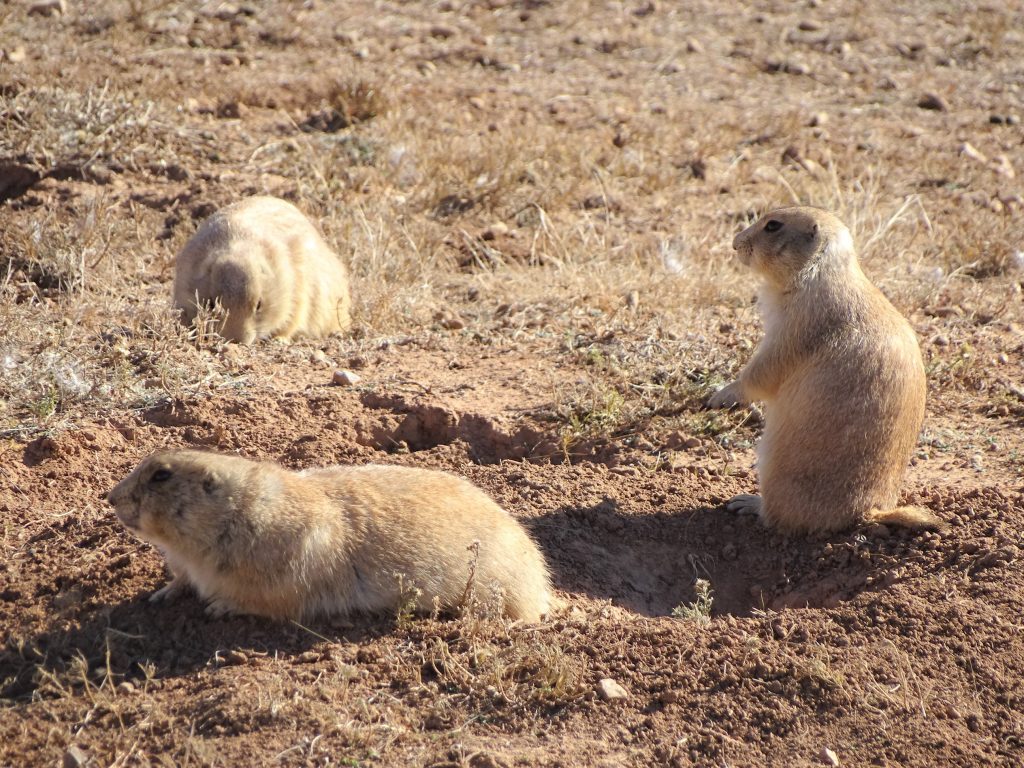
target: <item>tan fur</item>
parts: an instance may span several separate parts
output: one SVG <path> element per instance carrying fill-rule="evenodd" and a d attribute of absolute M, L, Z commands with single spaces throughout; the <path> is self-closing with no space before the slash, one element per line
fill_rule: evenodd
<path fill-rule="evenodd" d="M 901 480 L 915 446 L 924 416 L 926 387 L 923 363 L 914 330 L 860 269 L 848 228 L 830 212 L 806 206 L 774 210 L 736 236 L 733 244 L 741 260 L 764 279 L 759 301 L 766 335 L 737 380 L 715 394 L 709 404 L 714 408 L 761 399 L 765 405 L 765 429 L 757 451 L 761 496 L 740 495 L 729 504 L 730 508 L 758 512 L 766 524 L 793 531 L 827 531 L 841 529 L 863 519 L 918 528 L 939 528 L 943 524 L 924 508 L 895 507 Z"/>
<path fill-rule="evenodd" d="M 441 609 L 460 607 L 470 586 L 482 601 L 497 593 L 508 617 L 534 622 L 549 611 L 551 597 L 548 572 L 542 555 L 521 525 L 470 482 L 443 472 L 393 466 L 333 467 L 296 472 L 239 457 L 191 450 L 162 450 L 150 455 L 107 495 L 121 522 L 139 537 L 156 545 L 164 554 L 174 578 L 153 599 L 173 595 L 189 584 L 208 602 L 211 615 L 235 612 L 285 619 L 395 611 L 413 588 L 421 591 L 414 604 L 418 611 L 431 611 L 436 597 Z"/>
<path fill-rule="evenodd" d="M 276 337 L 287 341 L 297 336 L 319 337 L 347 329 L 350 324 L 349 280 L 345 265 L 326 243 L 311 222 L 294 205 L 274 197 L 256 196 L 228 206 L 206 220 L 177 256 L 173 293 L 175 306 L 183 310 L 186 322 L 192 323 L 200 307 L 220 304 L 225 314 L 219 333 L 228 340 L 248 344 L 259 338 Z"/>

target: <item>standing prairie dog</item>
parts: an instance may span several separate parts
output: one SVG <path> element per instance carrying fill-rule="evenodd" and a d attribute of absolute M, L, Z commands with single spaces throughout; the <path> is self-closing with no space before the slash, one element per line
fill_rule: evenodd
<path fill-rule="evenodd" d="M 942 528 L 943 523 L 922 507 L 896 507 L 900 483 L 914 448 L 925 413 L 925 373 L 917 339 L 910 325 L 860 270 L 849 229 L 832 213 L 812 207 L 789 207 L 770 212 L 735 237 L 733 245 L 743 263 L 753 268 L 763 280 L 759 301 L 766 335 L 737 380 L 712 395 L 710 407 L 726 407 L 755 400 L 765 401 L 765 428 L 757 451 L 761 496 L 742 494 L 729 501 L 730 510 L 758 513 L 765 524 L 792 531 L 829 531 L 844 528 L 862 519 L 917 528 Z"/>
<path fill-rule="evenodd" d="M 298 336 L 319 337 L 347 329 L 350 324 L 350 302 L 348 272 L 339 257 L 330 249 L 312 223 L 294 205 L 275 197 L 255 196 L 233 204 L 209 216 L 177 256 L 173 293 L 175 306 L 183 310 L 186 321 L 191 324 L 200 308 L 219 304 L 225 314 L 219 333 L 228 340 L 248 344 L 259 338 L 276 337 L 286 341 Z"/>
<path fill-rule="evenodd" d="M 460 607 L 472 589 L 479 596 L 497 594 L 508 617 L 536 622 L 549 611 L 551 596 L 548 570 L 540 552 L 521 525 L 470 482 L 443 472 L 393 466 L 332 467 L 293 472 L 274 464 L 233 456 L 184 449 L 155 451 L 107 495 L 120 521 L 135 535 L 156 545 L 163 552 L 174 578 L 151 598 L 170 597 L 189 585 L 207 602 L 209 614 L 248 613 L 279 619 L 305 620 L 315 616 L 344 616 L 352 612 L 378 613 L 395 610 L 408 600 L 420 611 Z"/>

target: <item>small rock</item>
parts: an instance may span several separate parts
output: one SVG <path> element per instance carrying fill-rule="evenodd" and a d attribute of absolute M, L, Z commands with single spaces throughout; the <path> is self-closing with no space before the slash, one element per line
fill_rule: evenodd
<path fill-rule="evenodd" d="M 41 0 L 29 6 L 28 11 L 28 15 L 52 16 L 65 14 L 67 9 L 65 0 Z"/>
<path fill-rule="evenodd" d="M 1007 155 L 1000 155 L 992 161 L 990 166 L 996 174 L 1008 179 L 1015 179 L 1015 170 Z"/>
<path fill-rule="evenodd" d="M 668 704 L 677 703 L 683 700 L 684 696 L 683 692 L 678 690 L 669 690 L 661 693 L 659 698 L 662 703 Z"/>
<path fill-rule="evenodd" d="M 229 666 L 243 665 L 248 662 L 248 658 L 246 654 L 240 651 L 234 650 L 229 650 L 218 656 L 220 665 Z"/>
<path fill-rule="evenodd" d="M 700 54 L 704 52 L 705 48 L 701 42 L 695 38 L 688 38 L 685 44 L 687 52 Z"/>
<path fill-rule="evenodd" d="M 963 142 L 957 151 L 961 154 L 980 163 L 985 164 L 989 162 L 988 158 L 976 148 L 968 142 Z"/>
<path fill-rule="evenodd" d="M 116 690 L 119 694 L 124 695 L 130 695 L 134 693 L 136 689 L 132 683 L 128 681 L 124 681 L 116 686 Z"/>
<path fill-rule="evenodd" d="M 450 311 L 442 311 L 435 314 L 435 319 L 441 327 L 447 330 L 460 330 L 464 328 L 465 324 L 464 320 L 455 313 Z"/>
<path fill-rule="evenodd" d="M 332 377 L 332 384 L 339 386 L 353 386 L 358 383 L 361 379 L 359 375 L 350 370 L 336 370 Z"/>
<path fill-rule="evenodd" d="M 507 235 L 509 232 L 509 228 L 507 224 L 499 221 L 492 224 L 481 234 L 481 238 L 488 241 L 496 239 L 498 237 Z"/>
<path fill-rule="evenodd" d="M 322 363 L 327 363 L 328 361 L 326 354 L 321 350 L 317 349 L 312 351 L 310 355 L 311 362 Z"/>
<path fill-rule="evenodd" d="M 303 664 L 307 664 L 319 662 L 321 659 L 321 654 L 313 650 L 309 651 L 306 651 L 298 655 L 295 659 L 295 663 Z"/>
<path fill-rule="evenodd" d="M 63 768 L 82 768 L 88 764 L 90 760 L 89 755 L 76 745 L 70 745 L 63 756 Z"/>
<path fill-rule="evenodd" d="M 822 764 L 838 768 L 840 765 L 840 761 L 837 754 L 831 749 L 825 746 L 820 752 L 818 756 Z"/>
<path fill-rule="evenodd" d="M 932 339 L 932 344 L 936 346 L 943 347 L 948 346 L 950 342 L 948 337 L 942 334 L 936 334 Z"/>
<path fill-rule="evenodd" d="M 817 127 L 824 126 L 828 121 L 829 117 L 827 113 L 819 111 L 812 114 L 808 123 L 809 127 Z"/>
<path fill-rule="evenodd" d="M 917 101 L 917 106 L 923 109 L 935 111 L 948 112 L 949 108 L 948 102 L 936 93 L 926 93 Z"/>
<path fill-rule="evenodd" d="M 604 678 L 599 681 L 597 689 L 598 696 L 605 701 L 615 701 L 628 699 L 629 693 L 619 684 L 614 680 L 610 678 Z"/>
<path fill-rule="evenodd" d="M 802 31 L 818 31 L 822 28 L 820 22 L 808 19 L 799 22 L 798 29 Z"/>
<path fill-rule="evenodd" d="M 20 63 L 25 61 L 27 54 L 25 47 L 20 45 L 12 49 L 8 49 L 4 51 L 4 58 L 11 63 Z"/>

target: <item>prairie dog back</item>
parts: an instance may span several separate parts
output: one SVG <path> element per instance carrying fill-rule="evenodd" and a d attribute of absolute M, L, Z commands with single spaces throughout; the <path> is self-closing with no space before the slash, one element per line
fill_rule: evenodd
<path fill-rule="evenodd" d="M 394 611 L 401 602 L 412 601 L 419 611 L 460 607 L 471 591 L 484 600 L 493 592 L 510 618 L 537 621 L 549 611 L 551 598 L 548 570 L 541 554 L 522 526 L 469 481 L 441 472 L 392 466 L 331 467 L 294 473 L 275 464 L 192 450 L 169 450 L 152 454 L 108 494 L 120 520 L 136 535 L 156 545 L 163 552 L 175 578 L 156 596 L 166 596 L 190 585 L 209 603 L 211 613 L 237 612 L 292 619 Z"/>
<path fill-rule="evenodd" d="M 287 341 L 297 336 L 319 337 L 347 329 L 350 324 L 350 298 L 348 272 L 343 262 L 329 247 L 307 217 L 292 204 L 277 198 L 258 195 L 227 206 L 206 220 L 177 256 L 173 293 L 175 306 L 183 311 L 186 322 L 192 323 L 200 307 L 220 304 L 226 314 L 219 331 L 227 340 L 245 343 L 273 336 Z"/>

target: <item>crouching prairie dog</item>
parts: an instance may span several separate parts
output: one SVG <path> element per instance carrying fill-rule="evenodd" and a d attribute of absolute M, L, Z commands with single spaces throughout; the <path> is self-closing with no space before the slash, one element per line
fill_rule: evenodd
<path fill-rule="evenodd" d="M 248 344 L 259 338 L 277 338 L 287 341 L 298 336 L 321 337 L 350 327 L 350 299 L 348 273 L 341 259 L 330 249 L 312 223 L 294 205 L 275 197 L 255 196 L 233 204 L 209 216 L 177 256 L 173 293 L 175 306 L 183 311 L 186 322 L 192 323 L 200 308 L 219 304 L 225 314 L 218 332 L 227 340 Z"/>
<path fill-rule="evenodd" d="M 482 601 L 494 595 L 509 618 L 536 622 L 549 611 L 551 596 L 548 571 L 542 555 L 522 526 L 479 489 L 465 480 L 443 472 L 393 466 L 332 467 L 295 472 L 270 463 L 200 450 L 160 450 L 147 457 L 107 495 L 119 519 L 135 535 L 156 545 L 163 553 L 174 578 L 151 599 L 169 598 L 190 585 L 207 602 L 209 614 L 243 613 L 293 620 L 393 611 L 409 601 L 419 611 L 457 608 L 471 592 Z"/>
<path fill-rule="evenodd" d="M 812 207 L 789 207 L 770 212 L 735 237 L 733 245 L 741 261 L 762 277 L 759 305 L 765 329 L 764 338 L 736 381 L 712 395 L 710 407 L 727 407 L 756 400 L 765 402 L 765 427 L 757 452 L 761 495 L 738 495 L 727 504 L 731 510 L 758 513 L 765 524 L 789 531 L 828 531 L 841 529 L 862 520 L 926 529 L 940 529 L 944 524 L 923 507 L 896 506 L 899 487 L 925 416 L 926 377 L 917 338 L 911 326 L 860 270 L 849 229 L 832 213 Z"/>

